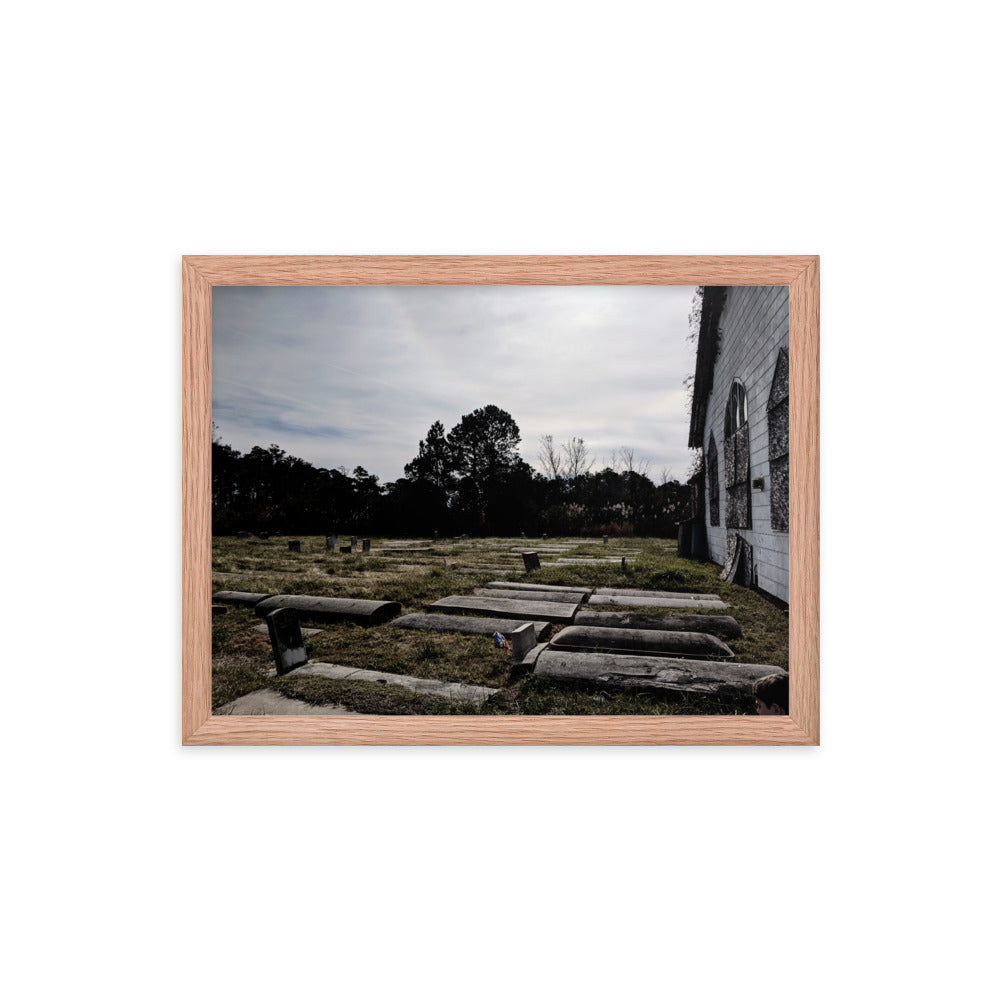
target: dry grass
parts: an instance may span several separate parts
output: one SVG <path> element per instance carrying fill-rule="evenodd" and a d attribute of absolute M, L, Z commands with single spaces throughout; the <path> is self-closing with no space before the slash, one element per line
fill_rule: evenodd
<path fill-rule="evenodd" d="M 449 540 L 431 545 L 431 552 L 380 552 L 383 542 L 372 539 L 372 553 L 344 555 L 325 546 L 325 538 L 300 536 L 301 553 L 289 552 L 286 537 L 243 540 L 227 537 L 213 539 L 213 589 L 400 601 L 404 613 L 424 612 L 432 601 L 453 594 L 466 594 L 492 580 L 718 593 L 745 631 L 742 639 L 728 641 L 738 660 L 788 666 L 787 614 L 763 596 L 719 580 L 717 566 L 678 559 L 673 540 L 628 538 L 612 539 L 607 546 L 578 539 L 526 540 L 499 539 Z M 512 666 L 510 653 L 496 649 L 488 637 L 402 630 L 388 624 L 370 628 L 347 624 L 329 625 L 305 642 L 310 659 L 373 670 L 498 687 L 498 693 L 482 706 L 453 702 L 388 686 L 317 678 L 274 677 L 268 636 L 253 629 L 261 620 L 245 609 L 233 608 L 213 620 L 213 708 L 263 686 L 315 703 L 338 703 L 357 711 L 391 714 L 713 714 L 746 712 L 748 705 L 668 694 L 603 691 L 592 686 L 554 683 Z M 547 544 L 565 546 L 563 553 L 542 554 L 542 568 L 528 576 L 515 549 L 544 549 Z M 616 561 L 603 564 L 554 564 L 557 557 L 598 557 L 616 555 Z M 619 564 L 622 552 L 627 554 L 624 572 Z"/>

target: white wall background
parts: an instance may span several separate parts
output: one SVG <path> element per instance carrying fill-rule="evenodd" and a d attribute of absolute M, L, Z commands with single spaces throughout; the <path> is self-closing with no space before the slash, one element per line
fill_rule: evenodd
<path fill-rule="evenodd" d="M 995 558 L 967 541 L 961 495 L 990 496 L 974 435 L 994 394 L 997 337 L 981 304 L 997 271 L 992 36 L 979 5 L 845 4 L 527 4 L 252 5 L 198 1 L 151 8 L 122 3 L 22 5 L 5 18 L 4 400 L 7 428 L 4 552 L 4 977 L 13 996 L 676 997 L 983 997 L 995 983 L 997 657 L 990 633 Z M 187 252 L 526 252 L 820 252 L 823 256 L 823 746 L 818 749 L 182 749 L 179 744 L 180 254 Z"/>

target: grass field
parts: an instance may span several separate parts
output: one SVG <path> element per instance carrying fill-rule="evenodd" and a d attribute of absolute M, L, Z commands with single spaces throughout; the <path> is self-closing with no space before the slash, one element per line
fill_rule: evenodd
<path fill-rule="evenodd" d="M 718 566 L 677 558 L 675 541 L 650 538 L 617 538 L 604 545 L 599 540 L 561 539 L 538 540 L 484 539 L 412 542 L 372 538 L 372 553 L 347 555 L 326 547 L 324 537 L 299 536 L 301 552 L 288 552 L 288 537 L 243 540 L 230 536 L 213 538 L 213 589 L 399 601 L 404 614 L 427 611 L 427 604 L 451 594 L 468 594 L 491 580 L 718 593 L 742 627 L 743 638 L 727 640 L 738 661 L 788 666 L 787 614 L 758 593 L 720 581 Z M 371 627 L 343 624 L 328 625 L 305 641 L 309 659 L 393 673 L 499 687 L 499 692 L 482 705 L 417 694 L 396 686 L 304 676 L 275 677 L 268 636 L 254 630 L 263 621 L 248 609 L 233 607 L 213 620 L 213 709 L 262 687 L 316 704 L 338 703 L 353 711 L 376 714 L 519 714 L 600 715 L 625 714 L 741 714 L 754 711 L 750 704 L 679 695 L 601 690 L 593 685 L 550 682 L 512 664 L 510 652 L 495 648 L 490 637 L 414 631 L 384 625 Z M 522 548 L 539 551 L 543 567 L 527 576 L 519 552 Z M 556 558 L 616 558 L 604 564 L 555 564 Z M 405 548 L 430 548 L 419 553 Z"/>

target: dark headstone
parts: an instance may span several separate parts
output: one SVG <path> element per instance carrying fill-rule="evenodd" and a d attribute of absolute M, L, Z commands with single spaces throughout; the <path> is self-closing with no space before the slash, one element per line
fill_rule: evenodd
<path fill-rule="evenodd" d="M 237 538 L 242 539 L 248 539 L 252 537 L 251 533 L 247 531 L 237 531 Z"/>
<path fill-rule="evenodd" d="M 621 571 L 625 573 L 626 567 L 626 558 L 623 556 L 621 560 Z"/>
<path fill-rule="evenodd" d="M 549 537 L 547 533 L 543 533 L 543 537 L 542 535 L 543 540 L 548 540 L 548 536 Z"/>
<path fill-rule="evenodd" d="M 603 535 L 603 544 L 606 545 L 608 544 L 609 537 L 607 534 Z"/>
<path fill-rule="evenodd" d="M 268 532 L 259 532 L 258 537 L 263 540 L 268 540 L 272 535 Z"/>
<path fill-rule="evenodd" d="M 341 546 L 339 550 L 341 554 L 352 554 L 352 548 L 349 544 L 348 546 Z"/>
<path fill-rule="evenodd" d="M 469 536 L 470 537 L 467 533 L 463 533 L 461 537 L 462 540 L 469 540 Z"/>
<path fill-rule="evenodd" d="M 212 616 L 214 617 L 228 613 L 229 609 L 226 605 L 220 605 L 212 604 Z"/>
<path fill-rule="evenodd" d="M 278 608 L 265 616 L 278 675 L 284 674 L 308 662 L 298 617 L 294 611 L 287 608 Z"/>
<path fill-rule="evenodd" d="M 329 549 L 336 548 L 338 541 L 338 536 L 334 534 L 326 536 L 326 547 Z"/>
<path fill-rule="evenodd" d="M 358 538 L 355 536 L 351 536 L 351 545 L 352 549 L 357 546 L 358 542 Z"/>
<path fill-rule="evenodd" d="M 370 551 L 370 539 L 362 539 L 362 551 L 366 553 Z"/>
<path fill-rule="evenodd" d="M 523 552 L 522 556 L 526 573 L 540 568 L 540 560 L 537 552 Z"/>
<path fill-rule="evenodd" d="M 392 602 L 291 595 L 275 595 L 255 605 L 255 612 L 260 618 L 281 607 L 294 610 L 303 622 L 327 623 L 347 621 L 363 625 L 379 625 L 400 615 L 401 605 L 397 602 Z M 531 617 L 544 617 L 540 615 Z"/>
<path fill-rule="evenodd" d="M 439 532 L 434 530 L 433 535 L 433 539 L 436 543 L 439 539 Z"/>
<path fill-rule="evenodd" d="M 786 671 L 769 675 L 754 682 L 753 691 L 756 701 L 758 715 L 787 715 L 789 710 L 789 677 Z"/>
<path fill-rule="evenodd" d="M 299 540 L 290 540 L 288 543 L 288 550 L 294 552 L 301 552 L 301 544 Z"/>

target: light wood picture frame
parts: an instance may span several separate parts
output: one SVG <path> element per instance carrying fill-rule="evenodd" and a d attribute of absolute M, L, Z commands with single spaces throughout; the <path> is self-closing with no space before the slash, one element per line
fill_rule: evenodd
<path fill-rule="evenodd" d="M 186 256 L 182 259 L 183 319 L 183 471 L 182 742 L 186 745 L 819 745 L 819 260 L 818 256 Z M 790 690 L 788 716 L 213 716 L 211 709 L 211 361 L 212 287 L 226 285 L 425 285 L 786 285 L 789 290 L 790 423 L 789 618 Z"/>

